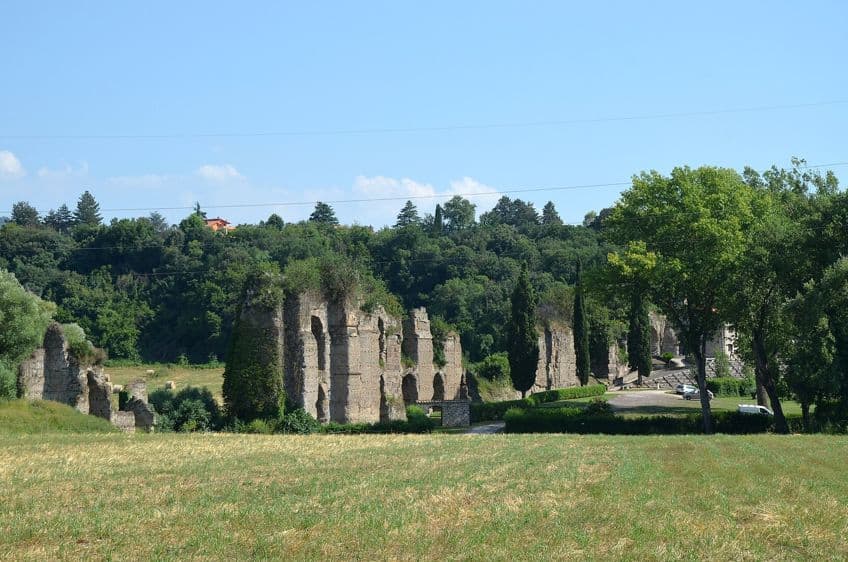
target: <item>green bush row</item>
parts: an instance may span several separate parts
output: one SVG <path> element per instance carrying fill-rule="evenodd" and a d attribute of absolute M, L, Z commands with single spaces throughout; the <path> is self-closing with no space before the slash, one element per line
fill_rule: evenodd
<path fill-rule="evenodd" d="M 388 433 L 428 433 L 433 430 L 434 424 L 421 407 L 413 405 L 406 408 L 407 419 L 375 424 L 361 423 L 342 424 L 335 422 L 322 425 L 304 410 L 300 408 L 289 411 L 279 419 L 258 419 L 246 423 L 235 420 L 227 426 L 226 431 L 238 433 L 263 434 L 309 434 L 316 433 L 339 434 Z"/>
<path fill-rule="evenodd" d="M 503 420 L 506 412 L 511 408 L 526 409 L 532 408 L 540 404 L 572 399 L 604 395 L 607 389 L 604 384 L 590 385 L 564 388 L 535 393 L 523 399 L 486 403 L 475 403 L 471 405 L 471 418 L 473 422 Z"/>
<path fill-rule="evenodd" d="M 739 396 L 750 397 L 756 390 L 756 385 L 753 378 L 742 378 L 742 379 L 726 376 L 728 377 L 715 377 L 707 380 L 707 388 L 717 396 Z"/>
<path fill-rule="evenodd" d="M 550 408 L 530 409 L 512 408 L 506 412 L 504 419 L 506 423 L 505 432 L 510 433 L 567 433 L 623 435 L 673 435 L 702 433 L 702 419 L 700 414 L 681 416 L 647 416 L 632 418 L 626 418 L 609 414 L 588 414 L 579 408 Z M 736 412 L 715 412 L 713 416 L 716 433 L 735 434 L 764 433 L 773 429 L 773 419 L 767 416 L 744 414 Z"/>

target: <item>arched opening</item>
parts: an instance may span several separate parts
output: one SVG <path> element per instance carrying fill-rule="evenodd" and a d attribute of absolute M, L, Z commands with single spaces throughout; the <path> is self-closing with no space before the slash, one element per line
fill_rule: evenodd
<path fill-rule="evenodd" d="M 418 401 L 418 386 L 416 376 L 410 373 L 402 378 L 402 393 L 404 401 L 407 405 Z"/>
<path fill-rule="evenodd" d="M 316 404 L 316 419 L 323 424 L 329 421 L 329 413 L 327 396 L 324 390 L 323 385 L 319 385 L 318 388 Z"/>
<path fill-rule="evenodd" d="M 386 342 L 385 327 L 384 322 L 382 318 L 378 318 L 379 342 L 379 360 L 381 361 L 381 365 L 385 365 L 386 353 Z"/>
<path fill-rule="evenodd" d="M 315 316 L 311 316 L 311 330 L 317 344 L 318 364 L 318 369 L 322 371 L 326 370 L 325 345 L 325 340 L 323 326 L 321 320 Z"/>
<path fill-rule="evenodd" d="M 441 372 L 437 372 L 434 378 L 433 385 L 434 392 L 433 395 L 432 400 L 436 401 L 441 400 L 445 400 L 445 384 L 443 375 Z"/>

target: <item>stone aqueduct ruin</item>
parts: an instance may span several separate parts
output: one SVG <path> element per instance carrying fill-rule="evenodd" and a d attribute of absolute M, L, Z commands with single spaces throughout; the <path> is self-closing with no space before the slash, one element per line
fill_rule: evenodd
<path fill-rule="evenodd" d="M 414 309 L 403 319 L 390 315 L 381 306 L 369 314 L 351 302 L 335 303 L 311 293 L 300 293 L 271 309 L 244 307 L 242 320 L 270 329 L 283 361 L 281 375 L 288 398 L 321 422 L 371 423 L 405 419 L 405 404 L 469 399 L 469 385 L 463 365 L 460 338 L 456 333 L 448 333 L 441 343 L 445 363 L 439 366 L 434 363 L 436 355 L 428 315 L 424 308 Z M 47 330 L 42 347 L 20 366 L 18 377 L 19 391 L 28 398 L 52 400 L 67 404 L 82 412 L 108 419 L 124 430 L 152 430 L 155 414 L 148 404 L 145 382 L 139 381 L 127 387 L 129 399 L 120 411 L 115 409 L 111 399 L 113 388 L 102 367 L 80 364 L 69 350 L 61 325 L 54 322 Z M 540 352 L 532 392 L 579 385 L 572 328 L 564 323 L 549 322 L 540 329 L 538 344 Z M 651 315 L 653 354 L 678 353 L 680 345 L 677 336 L 662 316 Z M 606 358 L 591 365 L 596 378 L 612 380 L 628 373 L 628 366 L 620 363 L 618 344 L 613 343 Z"/>

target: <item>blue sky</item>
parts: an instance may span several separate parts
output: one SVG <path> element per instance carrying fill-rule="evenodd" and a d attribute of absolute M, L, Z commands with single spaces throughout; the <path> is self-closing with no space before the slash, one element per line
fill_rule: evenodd
<path fill-rule="evenodd" d="M 202 206 L 235 222 L 256 222 L 277 211 L 286 221 L 306 218 L 312 206 L 269 206 L 264 203 L 483 192 L 621 182 L 644 169 L 670 170 L 674 165 L 787 166 L 792 155 L 816 164 L 848 161 L 848 74 L 846 70 L 848 7 L 842 2 L 599 2 L 591 3 L 537 2 L 50 2 L 6 0 L 0 10 L 0 210 L 23 198 L 44 212 L 66 201 L 72 207 L 83 189 L 90 189 L 105 209 Z M 519 194 L 538 206 L 552 199 L 565 220 L 578 223 L 587 211 L 612 205 L 622 188 L 616 186 Z M 334 204 L 341 221 L 391 225 L 403 201 Z M 756 108 L 765 110 L 637 119 L 602 119 Z M 497 195 L 469 196 L 482 212 L 492 207 Z M 422 213 L 433 209 L 438 199 L 415 200 Z M 173 223 L 188 213 L 183 210 L 162 211 Z M 109 217 L 144 215 L 149 211 L 103 213 Z M 535 126 L 469 127 L 540 122 Z M 844 179 L 848 165 L 833 168 Z M 256 207 L 210 208 L 257 203 Z"/>

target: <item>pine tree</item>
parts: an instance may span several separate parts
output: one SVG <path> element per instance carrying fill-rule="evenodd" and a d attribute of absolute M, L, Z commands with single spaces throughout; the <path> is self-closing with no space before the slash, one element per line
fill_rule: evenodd
<path fill-rule="evenodd" d="M 573 331 L 577 369 L 577 375 L 581 385 L 587 385 L 591 369 L 589 347 L 589 329 L 583 292 L 584 292 L 582 277 L 582 264 L 578 260 L 577 267 L 577 284 L 575 290 L 575 295 L 573 311 Z"/>
<path fill-rule="evenodd" d="M 207 217 L 207 213 L 204 211 L 202 209 L 199 202 L 196 202 L 195 205 L 194 209 L 194 213 L 199 216 L 205 220 Z"/>
<path fill-rule="evenodd" d="M 395 227 L 398 228 L 420 223 L 420 218 L 416 207 L 412 202 L 408 200 L 397 216 Z"/>
<path fill-rule="evenodd" d="M 535 326 L 535 311 L 536 305 L 534 292 L 530 284 L 526 265 L 523 265 L 518 281 L 511 297 L 511 312 L 510 323 L 508 327 L 509 341 L 508 353 L 510 368 L 510 374 L 514 388 L 522 393 L 522 397 L 526 396 L 526 392 L 531 389 L 534 383 L 539 354 L 538 339 Z"/>
<path fill-rule="evenodd" d="M 56 228 L 59 232 L 66 233 L 74 226 L 74 216 L 66 204 L 62 204 L 58 209 L 55 216 Z"/>
<path fill-rule="evenodd" d="M 320 201 L 318 201 L 313 212 L 309 217 L 309 221 L 320 224 L 335 226 L 339 224 L 339 222 L 334 212 L 333 208 L 329 205 Z"/>
<path fill-rule="evenodd" d="M 73 215 L 75 224 L 95 226 L 101 224 L 102 220 L 99 210 L 99 205 L 91 193 L 86 190 L 80 197 L 75 211 Z"/>
<path fill-rule="evenodd" d="M 434 234 L 438 235 L 442 234 L 444 229 L 443 224 L 443 212 L 441 206 L 437 203 L 435 210 L 434 220 L 433 225 L 433 230 Z"/>
<path fill-rule="evenodd" d="M 638 371 L 638 385 L 642 385 L 643 378 L 650 375 L 652 364 L 650 323 L 647 306 L 641 294 L 635 292 L 631 304 L 628 335 L 627 339 L 628 361 L 630 368 Z"/>
<path fill-rule="evenodd" d="M 552 201 L 548 201 L 543 208 L 542 215 L 542 225 L 559 225 L 564 224 L 558 213 Z"/>

